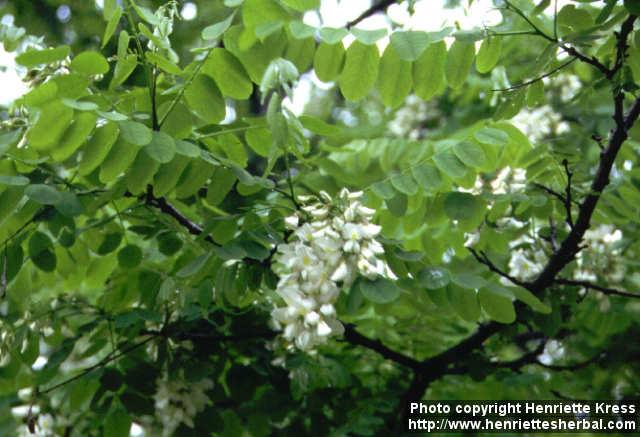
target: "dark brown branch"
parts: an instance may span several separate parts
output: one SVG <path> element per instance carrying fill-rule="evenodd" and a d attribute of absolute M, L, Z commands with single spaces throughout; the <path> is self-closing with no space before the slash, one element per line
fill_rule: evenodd
<path fill-rule="evenodd" d="M 97 369 L 104 366 L 109 363 L 120 358 L 144 345 L 157 337 L 152 335 L 145 339 L 126 348 L 119 351 L 115 350 L 97 363 L 84 369 L 83 371 L 76 375 L 67 379 L 44 390 L 37 392 L 41 395 L 44 395 L 83 377 Z"/>
<path fill-rule="evenodd" d="M 563 164 L 567 178 L 567 182 L 564 199 L 565 199 L 564 204 L 566 212 L 566 221 L 570 228 L 573 229 L 574 225 L 572 217 L 572 192 L 571 185 L 573 173 L 569 168 L 568 161 L 564 158 Z"/>
<path fill-rule="evenodd" d="M 494 366 L 502 368 L 508 368 L 514 371 L 518 370 L 522 367 L 529 364 L 533 364 L 537 362 L 538 356 L 543 352 L 547 342 L 543 339 L 536 347 L 536 348 L 523 354 L 520 358 L 514 360 L 503 362 L 492 363 Z"/>
<path fill-rule="evenodd" d="M 365 19 L 379 12 L 384 12 L 388 6 L 389 6 L 397 2 L 394 0 L 382 0 L 381 2 L 375 3 L 369 8 L 356 18 L 348 23 L 345 27 L 350 28 L 356 25 Z"/>
<path fill-rule="evenodd" d="M 475 249 L 471 248 L 467 248 L 471 253 L 477 261 L 489 268 L 489 270 L 507 279 L 514 284 L 522 287 L 528 289 L 530 288 L 530 284 L 519 280 L 505 272 L 496 266 L 488 257 L 485 252 L 481 251 L 478 253 Z"/>
<path fill-rule="evenodd" d="M 606 149 L 601 153 L 601 157 L 596 174 L 591 185 L 590 193 L 585 198 L 580 205 L 578 216 L 571 231 L 561 244 L 558 250 L 553 253 L 544 269 L 535 281 L 531 282 L 531 289 L 535 292 L 539 293 L 553 283 L 556 277 L 565 266 L 572 261 L 580 249 L 580 244 L 585 232 L 590 228 L 590 221 L 604 188 L 608 185 L 610 172 L 620 148 L 628 136 L 628 131 L 640 115 L 640 98 L 637 98 L 625 117 L 615 117 L 618 121 L 611 135 Z M 620 92 L 615 97 L 616 102 L 622 102 L 625 96 Z M 622 111 L 616 103 L 616 114 Z"/>
<path fill-rule="evenodd" d="M 622 68 L 624 61 L 626 57 L 626 53 L 628 49 L 628 37 L 633 30 L 634 26 L 634 23 L 637 18 L 638 17 L 634 15 L 630 15 L 623 23 L 621 26 L 620 32 L 616 33 L 617 43 L 617 52 L 616 59 L 615 63 L 613 67 L 610 71 L 609 79 L 613 79 L 616 73 Z"/>
<path fill-rule="evenodd" d="M 578 287 L 582 287 L 586 289 L 590 289 L 595 290 L 607 295 L 615 295 L 625 297 L 640 298 L 640 293 L 635 293 L 627 291 L 606 287 L 591 283 L 587 281 L 582 281 L 559 278 L 556 278 L 555 282 L 562 285 L 574 286 Z"/>
<path fill-rule="evenodd" d="M 155 197 L 152 186 L 149 185 L 145 194 L 144 197 L 146 204 L 154 207 L 158 209 L 162 212 L 172 217 L 191 234 L 197 236 L 202 234 L 203 230 L 199 225 L 191 221 L 166 200 L 164 197 Z M 207 235 L 204 239 L 208 242 L 216 246 L 221 246 L 215 242 L 211 236 Z M 133 194 L 126 192 L 125 197 L 133 197 Z"/>
<path fill-rule="evenodd" d="M 598 70 L 608 78 L 610 78 L 611 70 L 609 69 L 596 58 L 593 56 L 589 57 L 581 53 L 573 47 L 563 44 L 559 46 L 566 52 L 570 55 L 574 57 L 574 59 L 578 59 L 594 67 Z"/>
<path fill-rule="evenodd" d="M 415 370 L 420 368 L 421 364 L 420 362 L 412 358 L 397 352 L 387 347 L 380 340 L 373 340 L 364 336 L 357 331 L 355 326 L 351 324 L 345 324 L 344 340 L 352 344 L 362 346 L 372 350 L 376 352 L 385 358 L 409 368 Z"/>

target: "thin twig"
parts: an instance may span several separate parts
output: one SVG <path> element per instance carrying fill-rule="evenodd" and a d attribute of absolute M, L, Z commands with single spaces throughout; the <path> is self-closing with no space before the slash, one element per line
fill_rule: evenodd
<path fill-rule="evenodd" d="M 365 19 L 378 12 L 382 12 L 389 6 L 397 2 L 394 0 L 385 0 L 374 4 L 355 19 L 347 23 L 346 27 L 350 28 L 356 25 Z"/>
<path fill-rule="evenodd" d="M 496 266 L 488 257 L 485 252 L 481 251 L 479 253 L 474 249 L 470 247 L 467 248 L 477 261 L 489 268 L 489 270 L 507 279 L 514 284 L 522 287 L 528 290 L 531 284 L 521 281 L 505 272 Z"/>
<path fill-rule="evenodd" d="M 510 87 L 499 89 L 493 89 L 490 91 L 498 92 L 513 91 L 530 85 L 543 79 L 551 76 L 569 65 L 577 59 L 572 57 L 570 60 L 564 63 L 552 70 L 540 76 L 525 82 L 518 84 L 514 85 Z"/>
<path fill-rule="evenodd" d="M 115 360 L 116 360 L 142 346 L 158 336 L 151 336 L 146 339 L 116 353 L 110 353 L 103 359 L 97 363 L 84 369 L 82 372 L 48 388 L 39 392 L 39 394 L 44 395 L 77 380 Z"/>
<path fill-rule="evenodd" d="M 562 285 L 574 286 L 578 287 L 582 287 L 586 289 L 591 289 L 602 293 L 608 295 L 614 295 L 633 298 L 640 298 L 640 293 L 636 293 L 602 286 L 586 281 L 573 280 L 561 278 L 557 278 L 555 282 Z"/>

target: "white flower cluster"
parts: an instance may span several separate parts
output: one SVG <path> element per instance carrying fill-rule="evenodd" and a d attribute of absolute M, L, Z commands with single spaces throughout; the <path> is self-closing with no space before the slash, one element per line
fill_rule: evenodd
<path fill-rule="evenodd" d="M 626 270 L 620 249 L 617 245 L 622 239 L 622 232 L 611 225 L 600 225 L 593 229 L 586 231 L 583 240 L 585 248 L 578 253 L 576 257 L 577 266 L 573 275 L 575 280 L 596 281 L 599 277 L 610 283 L 621 282 L 624 278 Z M 522 281 L 528 281 L 534 279 L 542 270 L 548 259 L 546 253 L 540 246 L 536 247 L 534 239 L 526 235 L 510 244 L 511 250 L 511 256 L 508 266 L 510 275 Z"/>
<path fill-rule="evenodd" d="M 171 378 L 167 375 L 156 380 L 157 390 L 154 396 L 156 417 L 162 425 L 162 436 L 172 436 L 178 427 L 182 423 L 192 428 L 194 425 L 193 418 L 209 404 L 210 400 L 206 394 L 214 385 L 212 381 L 206 378 L 194 383 L 188 383 L 182 378 Z"/>
<path fill-rule="evenodd" d="M 522 281 L 529 281 L 536 277 L 542 270 L 547 260 L 546 254 L 541 250 L 519 248 L 512 251 L 510 260 L 508 265 L 509 269 L 509 274 L 513 277 Z"/>
<path fill-rule="evenodd" d="M 621 282 L 624 278 L 626 270 L 619 247 L 615 245 L 622 240 L 622 232 L 611 225 L 600 225 L 593 229 L 586 231 L 583 240 L 586 248 L 579 252 L 576 258 L 578 268 L 574 272 L 574 279 L 579 280 L 595 281 L 600 276 L 610 283 L 614 283 Z"/>
<path fill-rule="evenodd" d="M 281 330 L 285 349 L 290 350 L 297 348 L 303 351 L 312 351 L 316 346 L 325 342 L 329 336 L 342 334 L 344 328 L 337 319 L 334 304 L 342 288 L 351 285 L 358 274 L 373 279 L 381 276 L 395 278 L 387 264 L 378 257 L 385 252 L 377 238 L 381 227 L 370 222 L 376 210 L 365 207 L 361 202 L 363 192 L 352 192 L 343 188 L 335 202 L 326 192 L 320 193 L 321 198 L 301 196 L 302 210 L 307 217 L 302 218 L 297 214 L 284 220 L 292 232 L 290 242 L 279 246 L 274 261 L 274 272 L 280 277 L 276 291 L 287 305 L 272 310 L 272 321 L 275 328 Z"/>
<path fill-rule="evenodd" d="M 567 133 L 570 128 L 568 123 L 562 120 L 560 115 L 553 110 L 549 104 L 532 109 L 524 109 L 511 119 L 512 124 L 523 132 L 532 142 L 538 142 L 550 135 L 557 135 Z"/>
<path fill-rule="evenodd" d="M 526 169 L 518 168 L 512 168 L 508 166 L 501 170 L 491 182 L 490 185 L 494 194 L 502 194 L 518 192 L 522 191 L 526 185 Z"/>

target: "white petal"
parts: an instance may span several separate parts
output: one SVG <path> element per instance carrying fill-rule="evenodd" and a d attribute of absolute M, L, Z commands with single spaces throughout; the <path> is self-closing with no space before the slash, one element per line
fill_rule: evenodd
<path fill-rule="evenodd" d="M 324 337 L 330 335 L 332 331 L 331 327 L 324 321 L 320 321 L 322 322 L 318 323 L 317 330 L 317 334 L 322 337 Z"/>

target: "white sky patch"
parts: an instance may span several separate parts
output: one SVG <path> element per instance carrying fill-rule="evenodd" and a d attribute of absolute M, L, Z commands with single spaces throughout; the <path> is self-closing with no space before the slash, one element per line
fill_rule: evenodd
<path fill-rule="evenodd" d="M 17 98 L 24 94 L 27 90 L 27 86 L 19 77 L 15 69 L 15 55 L 12 53 L 6 52 L 0 44 L 0 83 L 2 83 L 2 90 L 0 93 L 0 105 L 7 105 Z"/>

